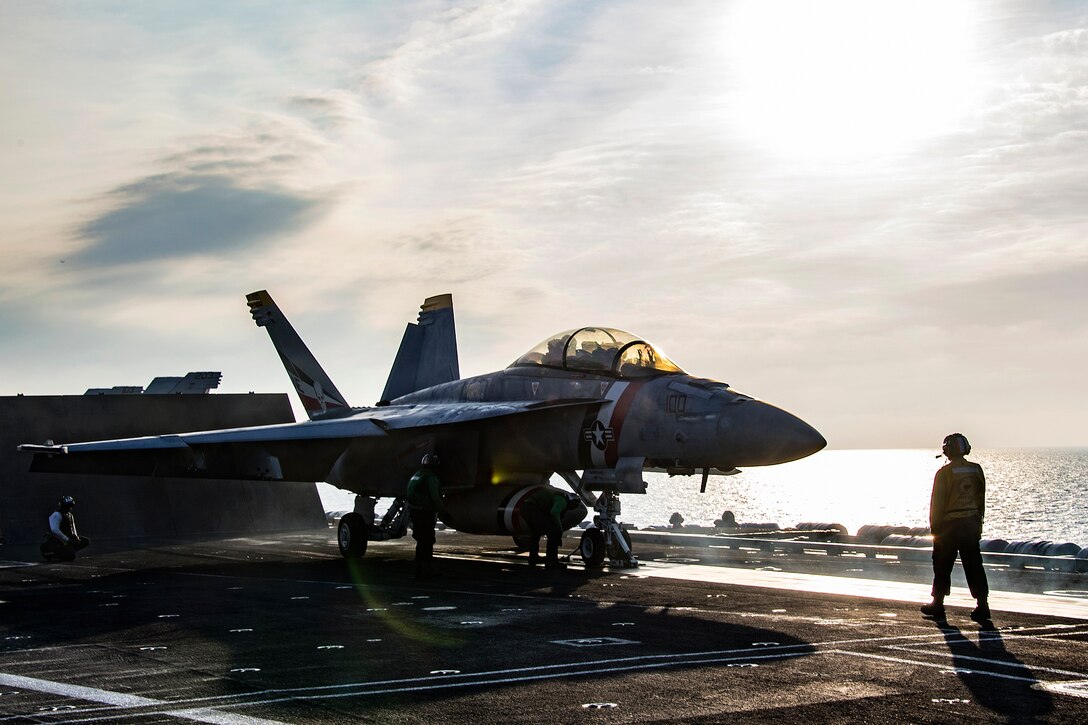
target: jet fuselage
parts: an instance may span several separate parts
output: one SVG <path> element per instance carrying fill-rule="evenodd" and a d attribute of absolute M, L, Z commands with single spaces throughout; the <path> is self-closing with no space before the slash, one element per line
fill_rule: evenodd
<path fill-rule="evenodd" d="M 515 475 L 616 467 L 620 459 L 643 459 L 646 467 L 682 469 L 715 468 L 724 471 L 741 466 L 764 466 L 795 460 L 819 451 L 827 443 L 816 430 L 792 414 L 729 388 L 725 383 L 673 372 L 626 381 L 607 376 L 541 367 L 511 367 L 505 370 L 434 386 L 391 401 L 392 406 L 419 404 L 518 401 L 596 401 L 587 405 L 544 409 L 540 413 L 486 421 L 482 425 L 478 477 L 493 480 Z"/>

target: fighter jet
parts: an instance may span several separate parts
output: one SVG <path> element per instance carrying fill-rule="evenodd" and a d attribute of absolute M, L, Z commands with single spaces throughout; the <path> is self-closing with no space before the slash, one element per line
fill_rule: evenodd
<path fill-rule="evenodd" d="M 57 445 L 22 445 L 19 450 L 36 452 L 31 470 L 93 472 L 231 479 L 324 481 L 357 494 L 368 511 L 379 496 L 395 499 L 380 524 L 354 511 L 341 517 L 337 542 L 344 557 L 362 557 L 369 541 L 403 536 L 406 486 L 424 454 L 437 453 L 450 527 L 470 533 L 509 535 L 521 544 L 530 536 L 519 510 L 523 501 L 558 474 L 583 501 L 563 517 L 565 529 L 578 525 L 592 508 L 594 522 L 582 535 L 579 551 L 587 566 L 638 564 L 618 519 L 620 493 L 646 493 L 643 471 L 662 470 L 672 475 L 701 475 L 704 490 L 709 475 L 734 473 L 739 466 L 764 466 L 796 460 L 822 449 L 827 443 L 814 428 L 788 412 L 737 391 L 725 383 L 688 374 L 646 339 L 608 327 L 585 327 L 551 335 L 500 371 L 460 380 L 452 298 L 449 294 L 427 298 L 415 323 L 408 323 L 380 402 L 371 407 L 351 407 L 266 291 L 255 292 L 246 297 L 254 321 L 267 330 L 310 419 L 295 423 Z"/>

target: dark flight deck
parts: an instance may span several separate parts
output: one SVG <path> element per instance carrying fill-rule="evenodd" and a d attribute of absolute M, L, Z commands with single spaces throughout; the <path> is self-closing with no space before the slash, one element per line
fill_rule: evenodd
<path fill-rule="evenodd" d="M 805 557 L 747 550 L 724 553 L 636 535 L 640 568 L 549 572 L 528 567 L 504 539 L 440 532 L 436 549 L 443 576 L 422 582 L 412 578 L 412 539 L 373 543 L 364 559 L 351 565 L 340 557 L 331 531 L 185 542 L 144 542 L 139 549 L 100 543 L 72 564 L 36 563 L 34 547 L 0 546 L 0 722 L 410 723 L 817 722 L 1088 722 L 1088 574 L 1041 573 L 1038 587 L 996 569 L 990 576 L 995 589 L 1027 586 L 1028 594 L 994 593 L 995 630 L 984 630 L 968 618 L 967 600 L 957 589 L 945 624 L 922 619 L 916 607 L 928 597 L 926 563 L 895 563 L 861 557 Z"/>

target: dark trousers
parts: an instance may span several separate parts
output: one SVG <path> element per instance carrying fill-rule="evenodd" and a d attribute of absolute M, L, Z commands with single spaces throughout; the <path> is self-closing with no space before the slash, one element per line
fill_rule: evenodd
<path fill-rule="evenodd" d="M 558 553 L 563 534 L 562 527 L 556 524 L 549 512 L 542 511 L 535 507 L 529 507 L 523 510 L 522 516 L 531 532 L 529 552 L 531 561 L 539 558 L 539 545 L 541 537 L 547 535 L 546 563 L 558 563 Z"/>
<path fill-rule="evenodd" d="M 63 561 L 70 561 L 75 559 L 76 552 L 86 547 L 90 544 L 90 540 L 86 537 L 80 537 L 76 538 L 70 537 L 68 542 L 63 542 L 52 535 L 48 535 L 40 548 L 42 556 L 47 559 L 57 559 Z"/>
<path fill-rule="evenodd" d="M 410 511 L 412 526 L 412 535 L 416 542 L 415 560 L 417 571 L 430 567 L 433 559 L 433 550 L 436 537 L 435 531 L 437 512 L 431 508 L 411 506 Z"/>
<path fill-rule="evenodd" d="M 978 600 L 985 600 L 988 595 L 988 584 L 979 547 L 980 533 L 980 524 L 977 518 L 966 518 L 946 522 L 939 532 L 935 532 L 932 558 L 934 574 L 932 593 L 933 597 L 944 596 L 950 594 L 951 574 L 958 554 L 960 558 L 971 595 Z"/>

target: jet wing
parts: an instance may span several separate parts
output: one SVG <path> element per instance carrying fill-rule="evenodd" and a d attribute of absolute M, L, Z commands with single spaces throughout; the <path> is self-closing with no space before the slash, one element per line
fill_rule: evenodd
<path fill-rule="evenodd" d="M 374 420 L 354 417 L 344 419 L 315 421 L 175 434 L 52 445 L 25 444 L 18 446 L 18 450 L 46 454 L 78 454 L 127 451 L 134 452 L 145 451 L 187 449 L 195 446 L 249 443 L 267 443 L 332 440 L 385 435 L 384 430 Z"/>
<path fill-rule="evenodd" d="M 349 450 L 353 456 L 370 451 L 379 457 L 382 449 L 395 450 L 399 443 L 437 428 L 468 426 L 479 421 L 567 407 L 596 405 L 606 401 L 594 399 L 573 400 L 411 404 L 360 409 L 348 417 L 272 425 L 54 445 L 23 444 L 17 450 L 36 453 L 30 471 L 40 472 L 197 477 L 233 479 L 327 481 L 336 464 Z"/>
<path fill-rule="evenodd" d="M 381 407 L 368 409 L 369 413 L 376 413 L 370 419 L 386 431 L 403 430 L 422 427 L 452 425 L 494 418 L 517 415 L 536 411 L 551 410 L 567 407 L 586 407 L 609 402 L 604 399 L 561 399 L 546 401 L 468 402 L 450 403 L 430 403 Z"/>

